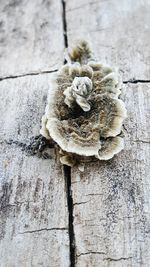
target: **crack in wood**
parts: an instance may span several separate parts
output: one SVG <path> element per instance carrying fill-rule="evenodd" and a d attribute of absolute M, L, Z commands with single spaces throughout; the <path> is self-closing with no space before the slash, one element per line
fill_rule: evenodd
<path fill-rule="evenodd" d="M 75 247 L 75 238 L 74 227 L 73 220 L 74 222 L 73 211 L 73 200 L 72 196 L 71 181 L 71 167 L 64 165 L 63 168 L 65 180 L 66 186 L 67 201 L 68 207 L 69 218 L 68 227 L 69 234 L 70 258 L 70 267 L 75 267 L 75 260 L 76 256 Z"/>
<path fill-rule="evenodd" d="M 132 257 L 128 257 L 114 258 L 109 257 L 104 259 L 105 260 L 118 262 L 116 261 L 122 261 L 123 259 L 123 261 L 127 260 L 132 259 Z"/>
<path fill-rule="evenodd" d="M 55 70 L 51 70 L 47 71 L 49 70 L 39 72 L 25 73 L 26 74 L 13 75 L 2 77 L 0 77 L 0 81 L 7 80 L 7 79 L 11 79 L 20 78 L 28 76 L 34 76 L 38 75 L 47 74 L 53 73 L 58 71 L 58 69 L 53 69 Z"/>
<path fill-rule="evenodd" d="M 67 31 L 67 27 L 66 12 L 66 4 L 65 0 L 62 0 L 62 13 L 63 23 L 63 27 L 64 41 L 65 48 L 68 48 L 68 40 Z M 66 63 L 65 61 L 64 63 Z"/>
<path fill-rule="evenodd" d="M 106 253 L 105 252 L 93 251 L 88 251 L 90 252 L 81 253 L 76 256 L 78 257 L 86 255 L 96 254 L 101 255 L 106 255 Z"/>
<path fill-rule="evenodd" d="M 67 230 L 69 229 L 64 227 L 60 228 L 58 227 L 55 227 L 51 228 L 43 228 L 34 230 L 30 230 L 22 232 L 18 232 L 18 234 L 27 234 L 40 232 L 45 231 L 60 231 Z"/>
<path fill-rule="evenodd" d="M 115 261 L 115 262 L 119 261 L 123 261 L 128 260 L 133 258 L 131 257 L 126 257 L 114 258 L 108 257 L 103 259 L 104 261 L 108 260 L 106 261 Z M 106 253 L 105 252 L 93 251 L 88 251 L 90 252 L 81 253 L 76 256 L 78 257 L 88 255 L 94 254 L 97 255 L 106 255 Z"/>
<path fill-rule="evenodd" d="M 70 262 L 70 267 L 75 267 L 76 258 L 75 243 L 74 223 L 73 225 L 74 218 L 73 215 L 73 210 L 74 206 L 73 205 L 73 201 L 71 185 L 71 167 L 64 165 L 63 166 L 63 170 L 66 186 L 67 203 L 68 207 L 68 224 L 69 240 L 69 244 Z M 63 29 L 64 41 L 64 45 L 67 50 L 68 47 L 68 41 L 67 28 L 66 9 L 66 4 L 65 0 L 61 0 L 62 6 L 62 11 Z M 64 60 L 64 64 L 68 63 L 67 62 L 65 58 Z"/>
<path fill-rule="evenodd" d="M 79 202 L 73 203 L 73 206 L 85 204 L 91 201 L 92 200 L 88 200 L 88 201 Z"/>
<path fill-rule="evenodd" d="M 123 81 L 124 84 L 133 83 L 133 84 L 142 83 L 150 83 L 150 80 L 134 79 L 135 78 L 131 79 L 130 79 L 126 81 Z"/>

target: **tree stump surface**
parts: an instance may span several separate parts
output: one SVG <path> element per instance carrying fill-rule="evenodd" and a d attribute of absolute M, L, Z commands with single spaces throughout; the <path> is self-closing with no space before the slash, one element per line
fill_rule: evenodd
<path fill-rule="evenodd" d="M 136 267 L 150 267 L 150 261 L 150 158 L 150 62 L 150 50 L 149 46 L 150 36 L 150 4 L 148 0 L 127 1 L 111 0 L 106 1 L 74 0 L 40 0 L 34 1 L 20 0 L 2 0 L 0 4 L 0 143 L 1 150 L 0 155 L 0 267 Z M 79 38 L 87 40 L 91 45 L 97 60 L 118 67 L 124 82 L 124 87 L 121 97 L 125 102 L 129 117 L 124 122 L 125 142 L 125 149 L 109 161 L 100 161 L 88 163 L 83 174 L 75 167 L 70 170 L 67 166 L 63 169 L 54 157 L 54 149 L 51 149 L 52 159 L 43 159 L 36 156 L 28 156 L 23 148 L 23 144 L 28 144 L 31 137 L 39 134 L 41 119 L 45 109 L 47 93 L 53 73 L 63 64 L 65 47 L 72 45 Z"/>

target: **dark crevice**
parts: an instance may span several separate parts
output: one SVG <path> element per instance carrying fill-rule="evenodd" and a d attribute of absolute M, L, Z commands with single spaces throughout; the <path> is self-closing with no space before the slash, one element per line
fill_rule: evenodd
<path fill-rule="evenodd" d="M 103 255 L 107 254 L 104 252 L 94 251 L 91 251 L 83 253 L 77 255 L 77 257 L 80 257 L 81 256 L 94 254 L 99 255 Z"/>
<path fill-rule="evenodd" d="M 68 224 L 69 240 L 70 258 L 70 267 L 75 267 L 76 254 L 75 249 L 75 238 L 73 220 L 74 222 L 73 211 L 73 202 L 71 186 L 71 167 L 64 165 L 63 164 L 63 169 L 65 181 L 66 187 L 67 202 L 68 208 Z M 68 48 L 68 42 L 67 29 L 66 10 L 66 4 L 65 0 L 61 0 L 62 6 L 62 14 L 63 26 L 64 44 L 65 48 Z M 68 63 L 67 62 L 65 58 L 64 60 L 64 64 Z"/>
<path fill-rule="evenodd" d="M 73 203 L 74 206 L 79 205 L 85 204 L 91 201 L 89 200 L 90 201 L 79 202 Z"/>
<path fill-rule="evenodd" d="M 62 0 L 62 10 L 63 14 L 62 12 L 63 20 L 63 27 L 64 41 L 65 48 L 68 48 L 68 43 L 67 28 L 66 13 L 66 4 L 65 0 Z"/>
<path fill-rule="evenodd" d="M 62 15 L 63 25 L 63 29 L 64 43 L 65 48 L 68 48 L 68 40 L 67 31 L 67 27 L 66 12 L 66 4 L 65 0 L 61 0 L 62 4 Z M 64 64 L 68 63 L 67 62 L 67 61 L 64 57 Z"/>
<path fill-rule="evenodd" d="M 115 262 L 120 261 L 124 261 L 132 259 L 132 257 L 128 257 L 114 258 L 108 257 L 103 259 L 104 261 L 108 260 L 106 261 L 114 261 Z M 97 255 L 106 255 L 106 253 L 104 252 L 94 251 L 90 251 L 88 252 L 82 253 L 77 255 L 77 257 L 88 255 L 94 254 Z"/>
<path fill-rule="evenodd" d="M 132 257 L 126 257 L 128 258 L 122 257 L 120 258 L 116 259 L 118 258 L 114 259 L 116 258 L 106 258 L 103 260 L 111 261 L 115 261 L 115 262 L 119 261 L 123 261 L 132 259 Z"/>
<path fill-rule="evenodd" d="M 71 167 L 64 165 L 63 168 L 65 180 L 66 187 L 67 201 L 68 206 L 69 220 L 68 226 L 69 236 L 70 255 L 70 267 L 75 267 L 75 260 L 76 256 L 75 249 L 75 240 L 74 227 L 73 223 L 74 219 L 73 214 L 73 202 L 71 186 Z"/>
<path fill-rule="evenodd" d="M 47 74 L 52 73 L 57 71 L 57 69 L 53 69 L 55 70 L 44 71 L 38 72 L 28 73 L 17 75 L 13 75 L 2 77 L 1 76 L 0 81 L 7 80 L 8 79 L 12 79 L 24 77 L 29 76 L 34 76 L 42 74 Z"/>
<path fill-rule="evenodd" d="M 17 233 L 20 234 L 27 234 L 40 232 L 45 231 L 58 231 L 62 230 L 60 231 L 66 230 L 68 229 L 63 227 L 61 228 L 53 227 L 55 228 L 45 228 L 34 230 L 30 230 L 22 232 Z"/>
<path fill-rule="evenodd" d="M 132 83 L 134 84 L 141 83 L 150 83 L 150 80 L 134 79 L 129 79 L 131 80 L 123 81 L 124 84 Z"/>

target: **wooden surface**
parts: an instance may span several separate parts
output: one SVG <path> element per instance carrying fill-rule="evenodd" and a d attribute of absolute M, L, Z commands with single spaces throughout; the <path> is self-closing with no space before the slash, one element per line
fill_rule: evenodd
<path fill-rule="evenodd" d="M 2 0 L 0 4 L 0 133 L 1 158 L 0 163 L 0 267 L 70 267 L 150 267 L 150 176 L 149 172 L 150 160 L 150 125 L 149 121 L 150 111 L 149 105 L 150 97 L 150 51 L 149 47 L 150 35 L 150 4 L 148 0 L 127 1 L 111 0 L 106 1 L 68 0 L 64 3 L 59 0 L 32 1 Z M 13 142 L 28 143 L 30 137 L 39 134 L 40 122 L 46 103 L 46 97 L 53 71 L 63 64 L 63 56 L 65 44 L 72 45 L 75 39 L 83 38 L 91 42 L 96 59 L 119 68 L 124 81 L 135 80 L 124 85 L 122 97 L 126 104 L 128 115 L 124 128 L 125 134 L 125 149 L 112 160 L 105 162 L 89 163 L 85 168 L 85 173 L 80 173 L 75 167 L 71 171 L 71 178 L 66 171 L 64 178 L 60 165 L 53 159 L 40 159 L 35 156 L 30 157 Z M 72 198 L 66 187 L 65 181 L 66 177 L 71 185 Z M 72 248 L 75 242 L 75 250 Z"/>
<path fill-rule="evenodd" d="M 107 0 L 109 1 L 101 0 L 97 1 L 83 0 L 66 1 L 66 10 L 68 35 L 69 45 L 78 38 L 83 38 L 90 41 L 94 50 L 94 53 L 98 60 L 119 67 L 124 80 L 133 79 L 150 79 L 150 70 L 149 66 L 150 56 L 150 49 L 149 45 L 150 33 L 150 15 L 149 17 L 150 9 L 150 2 L 147 0 L 122 0 L 124 1 L 116 0 Z"/>
<path fill-rule="evenodd" d="M 0 77 L 5 77 L 21 75 L 32 73 L 36 73 L 54 70 L 61 66 L 63 62 L 64 40 L 63 41 L 62 18 L 62 5 L 60 0 L 45 0 L 47 1 L 39 0 L 34 1 L 22 0 L 1 0 L 0 5 L 0 12 L 1 16 L 0 21 Z"/>
<path fill-rule="evenodd" d="M 12 266 L 16 267 L 23 266 L 51 266 L 65 266 L 69 266 L 69 248 L 68 225 L 68 216 L 65 183 L 60 166 L 56 164 L 54 160 L 49 159 L 45 160 L 34 157 L 30 157 L 15 144 L 7 144 L 10 140 L 28 143 L 30 137 L 39 133 L 41 116 L 44 112 L 46 96 L 49 85 L 51 74 L 44 74 L 42 75 L 25 77 L 13 79 L 9 79 L 1 81 L 0 86 L 1 97 L 0 106 L 1 122 L 0 120 L 1 148 L 1 161 L 0 194 L 0 223 L 0 266 Z"/>
<path fill-rule="evenodd" d="M 115 267 L 138 266 L 150 266 L 150 254 L 149 250 L 150 242 L 150 200 L 149 196 L 150 192 L 150 175 L 149 171 L 150 161 L 150 150 L 149 141 L 150 134 L 148 129 L 149 125 L 149 104 L 148 100 L 150 96 L 150 86 L 146 85 L 135 85 L 131 84 L 126 87 L 125 101 L 128 111 L 128 119 L 125 124 L 125 128 L 127 129 L 125 147 L 124 151 L 108 162 L 102 162 L 92 163 L 85 167 L 85 172 L 81 175 L 76 169 L 72 171 L 72 187 L 74 207 L 74 227 L 76 244 L 77 266 L 107 266 Z"/>

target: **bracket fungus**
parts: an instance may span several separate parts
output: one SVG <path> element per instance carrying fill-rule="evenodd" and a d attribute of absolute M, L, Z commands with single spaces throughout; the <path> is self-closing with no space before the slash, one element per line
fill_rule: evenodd
<path fill-rule="evenodd" d="M 123 149 L 124 145 L 123 138 L 121 134 L 123 120 L 126 118 L 126 109 L 123 101 L 118 98 L 121 92 L 122 83 L 118 74 L 113 68 L 97 62 L 92 58 L 92 54 L 86 42 L 81 40 L 68 54 L 69 58 L 68 62 L 56 73 L 51 83 L 51 87 L 49 91 L 45 114 L 42 119 L 42 126 L 40 132 L 47 139 L 52 139 L 57 143 L 60 150 L 60 159 L 61 163 L 71 166 L 94 158 L 101 160 L 108 160 Z"/>

